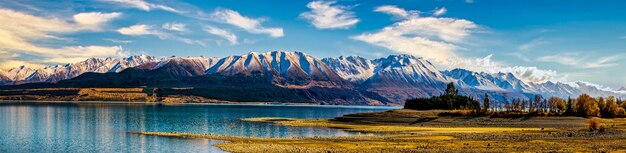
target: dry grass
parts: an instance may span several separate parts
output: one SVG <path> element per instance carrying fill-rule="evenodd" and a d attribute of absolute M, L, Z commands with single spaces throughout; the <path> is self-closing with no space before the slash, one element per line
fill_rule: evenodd
<path fill-rule="evenodd" d="M 541 117 L 526 119 L 491 119 L 483 117 L 475 118 L 460 118 L 442 117 L 417 124 L 408 124 L 416 119 L 430 118 L 443 111 L 425 111 L 395 110 L 390 112 L 352 114 L 330 120 L 312 120 L 281 118 L 247 118 L 242 120 L 254 122 L 268 122 L 288 126 L 308 126 L 338 128 L 350 131 L 368 132 L 377 133 L 382 135 L 343 137 L 282 138 L 270 138 L 236 137 L 207 134 L 148 132 L 136 133 L 145 135 L 190 138 L 202 138 L 224 140 L 228 143 L 215 145 L 228 152 L 530 152 L 626 152 L 626 132 L 622 131 L 626 128 L 626 119 L 607 119 L 593 118 L 598 123 L 607 128 L 602 131 L 588 131 L 586 123 L 587 119 L 574 117 Z M 357 120 L 368 120 L 364 122 L 357 122 Z M 486 122 L 481 124 L 477 124 L 472 122 Z"/>
<path fill-rule="evenodd" d="M 327 120 L 310 120 L 302 119 L 280 118 L 245 118 L 244 121 L 265 122 L 272 122 L 280 125 L 289 126 L 314 127 L 325 127 L 343 129 L 347 131 L 357 132 L 380 133 L 421 133 L 425 132 L 438 133 L 469 133 L 500 132 L 529 131 L 541 131 L 550 130 L 554 131 L 557 129 L 545 128 L 527 128 L 505 127 L 434 127 L 412 126 L 390 125 L 376 125 L 354 124 L 344 123 L 338 122 L 334 122 Z"/>
<path fill-rule="evenodd" d="M 223 144 L 217 144 L 216 146 L 228 152 L 526 152 L 530 151 L 549 152 L 591 152 L 614 151 L 626 151 L 623 144 L 626 142 L 623 138 L 595 138 L 589 139 L 585 138 L 565 139 L 542 139 L 541 135 L 548 135 L 544 133 L 501 133 L 496 136 L 489 134 L 463 133 L 455 134 L 417 134 L 413 135 L 405 134 L 401 134 L 378 136 L 332 137 L 296 138 L 258 138 L 238 137 L 204 134 L 178 133 L 148 132 L 142 132 L 137 134 L 156 136 L 162 136 L 188 138 L 202 138 L 228 141 Z M 531 138 L 522 140 L 508 139 L 497 139 L 489 140 L 493 137 L 523 137 L 530 137 Z"/>

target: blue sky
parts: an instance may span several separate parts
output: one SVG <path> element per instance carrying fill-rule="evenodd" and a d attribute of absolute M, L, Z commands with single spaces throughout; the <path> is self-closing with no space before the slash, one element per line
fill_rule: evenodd
<path fill-rule="evenodd" d="M 241 1 L 225 0 L 219 1 L 197 0 L 182 1 L 174 0 L 108 0 L 80 1 L 22 1 L 0 0 L 0 20 L 3 24 L 0 28 L 0 67 L 4 69 L 21 65 L 36 66 L 74 62 L 90 57 L 121 57 L 142 53 L 159 57 L 170 56 L 212 56 L 219 57 L 242 54 L 252 51 L 261 52 L 275 50 L 300 51 L 318 57 L 331 57 L 357 55 L 372 59 L 395 54 L 411 54 L 429 59 L 442 70 L 459 67 L 482 72 L 511 72 L 528 82 L 561 81 L 574 81 L 581 80 L 615 88 L 626 86 L 626 73 L 623 69 L 626 64 L 626 29 L 626 1 L 614 0 L 599 1 L 583 0 L 502 1 L 498 0 L 417 0 L 363 1 L 351 0 L 329 1 L 258 0 Z"/>

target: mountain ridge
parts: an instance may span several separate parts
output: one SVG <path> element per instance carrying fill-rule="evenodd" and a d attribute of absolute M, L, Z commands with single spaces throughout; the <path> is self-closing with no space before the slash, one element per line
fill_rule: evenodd
<path fill-rule="evenodd" d="M 574 97 L 585 92 L 593 96 L 608 96 L 625 97 L 626 91 L 615 91 L 590 83 L 580 81 L 567 83 L 550 81 L 541 83 L 524 82 L 511 73 L 495 73 L 475 72 L 459 68 L 451 70 L 438 71 L 433 64 L 421 58 L 410 55 L 391 55 L 387 57 L 370 60 L 357 56 L 352 56 L 320 59 L 301 52 L 272 51 L 263 53 L 251 53 L 221 58 L 209 57 L 179 57 L 157 58 L 152 56 L 140 55 L 117 59 L 111 58 L 92 58 L 72 64 L 49 66 L 39 69 L 34 69 L 23 66 L 5 71 L 0 71 L 0 85 L 16 85 L 34 83 L 46 83 L 69 82 L 64 80 L 83 82 L 87 77 L 78 77 L 82 75 L 109 77 L 123 76 L 141 82 L 137 77 L 152 80 L 153 85 L 163 86 L 167 81 L 159 82 L 159 77 L 151 77 L 119 74 L 125 70 L 134 69 L 128 72 L 144 75 L 167 76 L 162 78 L 180 86 L 189 85 L 189 81 L 207 76 L 214 76 L 205 78 L 233 77 L 240 78 L 239 82 L 251 78 L 262 79 L 270 83 L 263 86 L 274 86 L 281 88 L 288 89 L 287 93 L 294 92 L 298 96 L 314 101 L 320 101 L 331 104 L 339 101 L 343 104 L 348 103 L 369 104 L 373 103 L 384 104 L 400 104 L 409 98 L 427 97 L 439 95 L 443 92 L 446 84 L 452 82 L 459 87 L 459 93 L 480 99 L 486 93 L 491 97 L 498 100 L 521 98 L 527 99 L 535 95 L 566 97 Z M 244 86 L 247 84 L 226 83 L 236 86 Z M 200 79 L 200 83 L 208 81 Z"/>

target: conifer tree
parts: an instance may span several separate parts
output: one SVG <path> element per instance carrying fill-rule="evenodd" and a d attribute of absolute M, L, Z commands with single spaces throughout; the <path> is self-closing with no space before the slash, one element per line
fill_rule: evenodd
<path fill-rule="evenodd" d="M 484 96 L 483 102 L 484 112 L 488 112 L 490 110 L 488 110 L 490 107 L 490 101 L 487 93 L 485 93 Z"/>

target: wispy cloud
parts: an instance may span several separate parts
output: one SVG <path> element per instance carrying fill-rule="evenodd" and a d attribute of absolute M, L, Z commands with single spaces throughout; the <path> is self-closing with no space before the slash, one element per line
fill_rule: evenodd
<path fill-rule="evenodd" d="M 551 43 L 543 38 L 535 38 L 537 39 L 532 39 L 532 40 L 519 46 L 518 49 L 518 50 L 523 51 L 528 51 L 534 49 L 539 46 Z"/>
<path fill-rule="evenodd" d="M 583 54 L 580 52 L 573 52 L 571 53 L 559 53 L 559 54 L 543 56 L 538 58 L 539 61 L 557 63 L 563 65 L 579 67 L 586 68 L 601 68 L 617 66 L 619 65 L 618 61 L 624 58 L 624 54 L 622 54 L 607 56 L 594 59 L 590 59 L 588 54 Z"/>
<path fill-rule="evenodd" d="M 187 31 L 186 24 L 180 23 L 175 23 L 169 22 L 162 25 L 163 30 L 164 29 L 174 31 L 183 32 Z"/>
<path fill-rule="evenodd" d="M 156 28 L 152 25 L 141 24 L 138 24 L 127 27 L 120 28 L 116 31 L 122 35 L 137 36 L 144 36 L 149 35 L 156 36 L 160 39 L 166 40 L 167 39 L 175 40 L 183 42 L 189 44 L 196 44 L 204 46 L 206 44 L 203 42 L 198 40 L 194 40 L 182 37 L 172 34 L 164 32 Z"/>
<path fill-rule="evenodd" d="M 283 29 L 281 28 L 266 28 L 260 24 L 264 21 L 260 19 L 255 19 L 241 15 L 239 12 L 233 10 L 221 8 L 214 11 L 210 16 L 211 20 L 218 22 L 232 25 L 238 27 L 247 31 L 248 32 L 258 34 L 267 34 L 271 37 L 275 38 L 284 36 Z"/>
<path fill-rule="evenodd" d="M 535 50 L 538 47 L 546 44 L 550 44 L 551 43 L 543 38 L 536 38 L 518 46 L 517 50 L 510 53 L 509 54 L 518 58 L 526 62 L 531 62 L 532 60 L 527 56 L 528 52 Z M 546 30 L 542 30 L 540 31 L 544 31 Z"/>
<path fill-rule="evenodd" d="M 573 66 L 581 64 L 581 63 L 583 60 L 582 58 L 578 58 L 581 56 L 581 53 L 577 52 L 573 53 L 564 53 L 553 55 L 543 56 L 538 58 L 539 61 L 548 62 L 558 63 L 564 65 L 568 65 Z"/>
<path fill-rule="evenodd" d="M 347 6 L 335 5 L 336 1 L 313 1 L 309 3 L 308 2 L 307 7 L 311 9 L 311 11 L 302 13 L 300 15 L 301 17 L 310 21 L 312 25 L 319 29 L 346 29 L 355 25 L 359 22 L 359 19 L 355 16 L 353 12 L 349 11 Z"/>
<path fill-rule="evenodd" d="M 73 17 L 74 21 L 78 24 L 77 28 L 87 29 L 97 31 L 101 30 L 102 26 L 114 19 L 119 17 L 123 14 L 121 13 L 115 12 L 111 13 L 93 12 L 88 12 L 84 13 L 79 13 L 74 15 Z"/>
<path fill-rule="evenodd" d="M 382 6 L 387 8 L 383 13 L 391 14 L 397 17 L 408 17 L 408 18 L 389 26 L 383 28 L 383 29 L 373 33 L 364 33 L 350 38 L 378 46 L 387 48 L 397 52 L 416 55 L 444 65 L 450 64 L 449 62 L 451 58 L 461 58 L 456 55 L 455 51 L 458 47 L 454 43 L 460 42 L 472 32 L 472 30 L 478 27 L 474 22 L 462 19 L 427 17 L 407 16 L 404 12 L 414 12 L 416 11 L 396 10 L 400 8 L 389 6 Z M 380 7 L 375 10 L 381 11 Z"/>
<path fill-rule="evenodd" d="M 153 28 L 153 26 L 144 24 L 136 24 L 138 25 L 133 25 L 128 27 L 124 27 L 117 30 L 120 34 L 127 35 L 135 36 L 144 35 L 154 35 L 159 37 L 162 38 L 166 37 L 166 34 L 159 31 Z"/>
<path fill-rule="evenodd" d="M 385 6 L 380 6 L 374 9 L 375 12 L 379 12 L 391 15 L 397 18 L 404 19 L 411 18 L 415 18 L 419 17 L 420 12 L 416 10 L 406 10 L 393 5 L 383 5 Z"/>
<path fill-rule="evenodd" d="M 205 26 L 204 31 L 205 31 L 210 34 L 216 35 L 225 39 L 228 41 L 233 45 L 238 43 L 237 40 L 237 36 L 234 34 L 226 30 L 211 26 Z"/>
<path fill-rule="evenodd" d="M 124 40 L 109 38 L 105 38 L 107 39 L 102 39 L 108 41 L 115 43 L 119 43 L 126 44 L 131 43 L 134 41 L 128 40 Z"/>
<path fill-rule="evenodd" d="M 447 13 L 447 9 L 444 7 L 442 7 L 442 8 L 434 10 L 433 15 L 436 16 L 440 16 L 446 13 Z"/>
<path fill-rule="evenodd" d="M 143 0 L 101 0 L 103 1 L 117 3 L 122 5 L 119 6 L 126 7 L 131 7 L 139 9 L 145 11 L 158 10 L 162 10 L 177 13 L 184 13 L 184 12 L 165 5 L 150 3 Z"/>
<path fill-rule="evenodd" d="M 617 66 L 619 65 L 617 62 L 625 57 L 624 56 L 623 54 L 621 55 L 615 55 L 598 58 L 597 60 L 589 62 L 584 65 L 585 68 L 601 68 Z"/>

